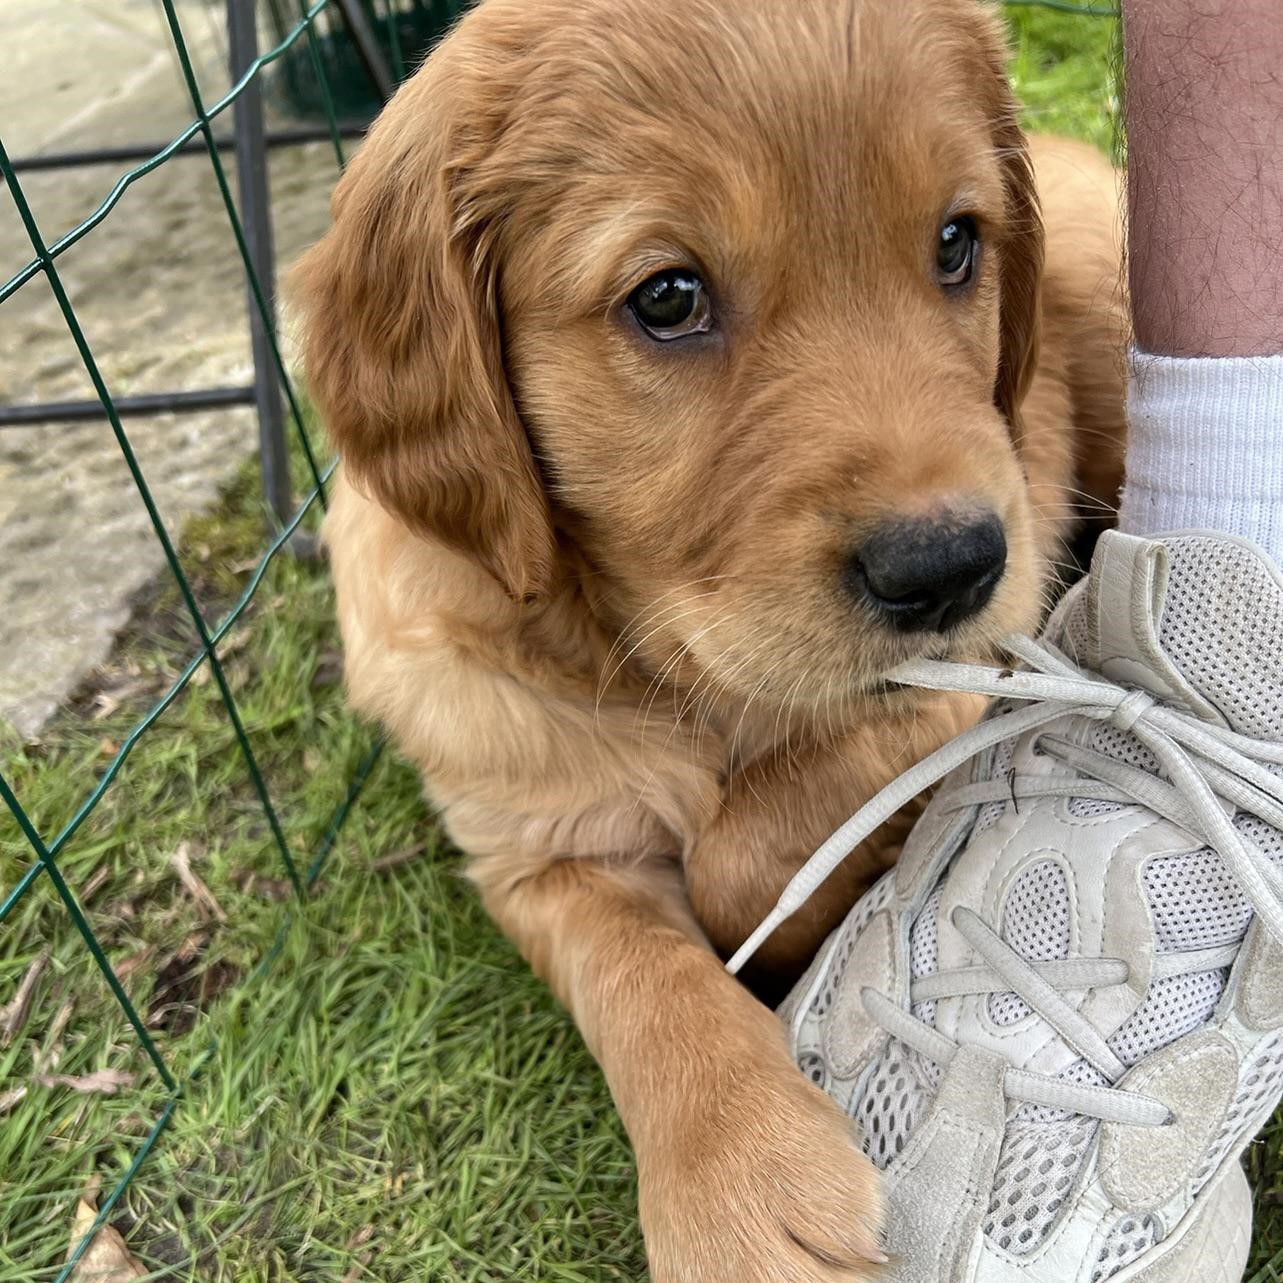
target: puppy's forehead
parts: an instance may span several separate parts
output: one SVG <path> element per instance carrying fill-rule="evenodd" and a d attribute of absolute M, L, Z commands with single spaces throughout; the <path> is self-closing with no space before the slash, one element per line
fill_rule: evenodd
<path fill-rule="evenodd" d="M 661 246 L 666 234 L 733 245 L 747 254 L 781 243 L 851 235 L 863 222 L 900 218 L 906 208 L 933 208 L 959 194 L 1000 200 L 996 165 L 985 144 L 997 94 L 973 28 L 980 9 L 960 15 L 960 0 L 649 0 L 544 0 L 565 12 L 566 24 L 546 33 L 521 107 L 510 122 L 530 171 L 542 177 L 528 193 L 543 208 L 574 206 L 577 248 L 601 260 L 649 238 Z M 682 247 L 700 255 L 699 243 Z"/>
<path fill-rule="evenodd" d="M 583 115 L 582 89 L 590 87 L 651 119 L 666 107 L 717 128 L 728 106 L 740 113 L 740 123 L 774 123 L 783 130 L 808 123 L 833 124 L 832 109 L 842 90 L 873 105 L 888 91 L 903 96 L 931 88 L 945 95 L 967 88 L 958 84 L 958 72 L 976 57 L 976 34 L 992 23 L 977 0 L 541 0 L 507 0 L 542 10 L 542 21 L 531 51 L 546 72 L 544 91 L 563 84 L 590 134 L 608 122 Z"/>

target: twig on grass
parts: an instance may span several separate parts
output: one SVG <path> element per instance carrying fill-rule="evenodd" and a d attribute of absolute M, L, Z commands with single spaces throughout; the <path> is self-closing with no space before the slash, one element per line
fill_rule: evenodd
<path fill-rule="evenodd" d="M 29 965 L 12 1001 L 0 1010 L 0 1047 L 8 1047 L 25 1024 L 38 983 L 49 961 L 48 951 L 43 951 Z"/>
<path fill-rule="evenodd" d="M 424 852 L 424 847 L 420 844 L 378 858 L 373 861 L 371 866 L 374 871 L 382 872 L 410 862 L 421 856 Z"/>
<path fill-rule="evenodd" d="M 170 858 L 170 862 L 184 887 L 206 914 L 220 923 L 227 923 L 227 915 L 208 888 L 192 869 L 189 843 L 182 842 Z"/>

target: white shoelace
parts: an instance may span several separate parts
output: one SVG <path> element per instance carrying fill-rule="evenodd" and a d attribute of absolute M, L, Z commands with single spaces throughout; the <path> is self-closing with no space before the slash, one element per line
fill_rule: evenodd
<path fill-rule="evenodd" d="M 1013 635 L 1003 648 L 1028 671 L 922 660 L 905 664 L 888 676 L 895 682 L 932 689 L 976 693 L 1025 706 L 997 713 L 937 750 L 883 789 L 823 843 L 787 885 L 775 907 L 726 965 L 736 973 L 782 923 L 794 914 L 855 848 L 909 801 L 979 753 L 1071 715 L 1111 724 L 1130 733 L 1152 753 L 1166 779 L 1048 733 L 1040 738 L 1040 750 L 1068 766 L 1074 774 L 1047 778 L 994 779 L 956 788 L 939 803 L 956 810 L 990 802 L 1054 796 L 1140 805 L 1176 824 L 1215 851 L 1270 934 L 1283 944 L 1283 875 L 1232 822 L 1239 810 L 1283 830 L 1283 780 L 1265 767 L 1283 762 L 1283 749 L 1203 721 L 1140 690 L 1123 686 L 1077 666 L 1052 645 Z M 997 992 L 1014 992 L 1109 1082 L 1117 1081 L 1126 1069 L 1103 1037 L 1062 994 L 1126 982 L 1129 967 L 1119 959 L 1084 959 L 1030 964 L 974 913 L 960 908 L 951 919 L 983 964 L 939 973 L 914 983 L 911 1002 Z M 1156 1127 L 1170 1120 L 1162 1102 L 1114 1088 L 1078 1085 L 1011 1067 L 1005 1076 L 1008 1097 L 1112 1121 Z M 866 988 L 861 995 L 868 1013 L 883 1029 L 941 1066 L 950 1063 L 958 1044 L 883 995 Z M 1155 978 L 1229 966 L 1238 950 L 1232 947 L 1189 951 L 1157 958 Z"/>

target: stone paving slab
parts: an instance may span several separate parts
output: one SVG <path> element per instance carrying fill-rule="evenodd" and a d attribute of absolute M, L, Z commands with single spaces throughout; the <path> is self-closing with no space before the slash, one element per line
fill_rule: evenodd
<path fill-rule="evenodd" d="M 137 590 L 163 568 L 163 559 L 105 417 L 98 421 L 0 429 L 0 715 L 29 737 L 108 653 Z M 243 281 L 229 225 L 206 157 L 177 157 L 135 184 L 105 221 L 58 260 L 70 295 L 112 393 L 123 395 L 249 382 L 252 377 Z M 164 140 L 179 132 L 192 117 L 159 5 L 147 0 L 1 0 L 0 133 L 11 156 Z M 251 409 L 233 409 L 125 420 L 145 473 L 171 532 L 206 507 L 255 446 L 256 429 Z M 36 277 L 0 307 L 0 404 L 91 398 L 93 392 L 45 280 Z M 324 230 L 336 163 L 327 143 L 271 152 L 271 189 L 278 264 L 284 268 Z M 25 190 L 47 240 L 65 233 L 98 205 L 126 166 L 103 165 L 23 176 Z M 178 10 L 204 93 L 213 98 L 228 88 L 221 4 L 181 0 Z M 8 193 L 0 189 L 0 279 L 6 279 L 32 256 Z"/>

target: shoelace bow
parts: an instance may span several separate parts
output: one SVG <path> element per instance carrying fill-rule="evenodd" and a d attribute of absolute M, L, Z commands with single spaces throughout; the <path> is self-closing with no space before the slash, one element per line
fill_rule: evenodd
<path fill-rule="evenodd" d="M 1152 755 L 1167 779 L 1047 733 L 1039 737 L 1040 750 L 1069 766 L 1075 775 L 994 779 L 957 787 L 936 802 L 953 810 L 1024 798 L 1067 797 L 1142 806 L 1185 829 L 1215 851 L 1270 934 L 1283 945 L 1283 874 L 1232 823 L 1235 812 L 1245 812 L 1283 830 L 1283 780 L 1264 765 L 1283 763 L 1283 749 L 1209 723 L 1140 691 L 1074 665 L 1056 646 L 1013 635 L 1003 648 L 1026 668 L 1020 670 L 923 660 L 908 662 L 888 676 L 898 683 L 931 689 L 975 693 L 1024 706 L 996 713 L 922 760 L 881 791 L 826 840 L 787 885 L 775 907 L 726 965 L 736 973 L 779 926 L 794 914 L 858 845 L 916 796 L 978 754 L 1071 715 L 1111 724 L 1133 735 Z M 982 964 L 938 973 L 913 982 L 910 1003 L 998 992 L 1014 992 L 1109 1082 L 1116 1082 L 1127 1069 L 1103 1037 L 1062 994 L 1127 982 L 1129 966 L 1121 959 L 1077 959 L 1045 963 L 1028 963 L 973 911 L 959 907 L 951 918 Z M 1079 1084 L 1011 1067 L 1006 1072 L 1006 1094 L 1013 1099 L 1122 1123 L 1157 1126 L 1171 1120 L 1164 1103 L 1129 1091 Z M 959 1047 L 955 1042 L 884 995 L 867 988 L 861 993 L 867 1013 L 885 1030 L 938 1065 L 947 1065 Z M 1238 950 L 1232 946 L 1159 955 L 1155 960 L 1154 979 L 1229 966 Z"/>

